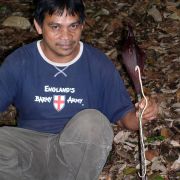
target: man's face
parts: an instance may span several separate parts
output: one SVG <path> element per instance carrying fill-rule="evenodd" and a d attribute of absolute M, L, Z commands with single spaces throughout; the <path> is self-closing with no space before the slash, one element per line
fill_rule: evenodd
<path fill-rule="evenodd" d="M 83 27 L 83 24 L 80 23 L 80 19 L 77 15 L 73 16 L 68 15 L 66 10 L 65 10 L 62 15 L 55 13 L 52 16 L 48 14 L 46 14 L 43 22 L 41 27 L 35 20 L 35 26 L 39 34 L 42 34 L 43 38 L 42 42 L 41 43 L 41 47 L 45 55 L 52 61 L 62 63 L 68 62 L 72 60 L 78 54 L 79 50 L 79 43 Z"/>

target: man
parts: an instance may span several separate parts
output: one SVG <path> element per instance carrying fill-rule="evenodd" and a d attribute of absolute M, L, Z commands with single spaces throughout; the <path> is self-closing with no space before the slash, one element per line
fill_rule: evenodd
<path fill-rule="evenodd" d="M 14 104 L 17 109 L 18 115 L 18 127 L 0 127 L 0 180 L 97 180 L 102 169 L 110 152 L 113 139 L 113 132 L 110 123 L 116 123 L 123 127 L 134 130 L 138 130 L 138 121 L 136 115 L 140 106 L 144 106 L 144 101 L 137 105 L 137 111 L 134 107 L 119 75 L 111 61 L 100 51 L 80 41 L 81 35 L 84 25 L 84 6 L 82 0 L 38 0 L 36 4 L 34 24 L 37 31 L 42 36 L 42 40 L 31 43 L 20 48 L 8 56 L 0 69 L 0 111 L 4 111 L 10 104 Z M 153 99 L 149 99 L 148 103 L 148 107 L 143 116 L 143 124 L 157 117 L 157 105 Z"/>

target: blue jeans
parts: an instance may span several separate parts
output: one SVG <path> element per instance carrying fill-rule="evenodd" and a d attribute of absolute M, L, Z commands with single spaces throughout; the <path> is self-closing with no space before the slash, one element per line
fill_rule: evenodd
<path fill-rule="evenodd" d="M 107 118 L 103 114 L 96 110 L 92 109 L 88 109 L 80 112 L 71 119 L 60 134 L 54 134 L 42 133 L 30 130 L 14 127 L 0 127 L 0 179 L 3 180 L 97 180 L 105 163 L 112 146 L 113 136 L 113 131 Z"/>

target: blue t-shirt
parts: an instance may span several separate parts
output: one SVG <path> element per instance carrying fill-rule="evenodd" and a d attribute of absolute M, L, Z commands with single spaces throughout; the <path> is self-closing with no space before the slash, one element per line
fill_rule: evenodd
<path fill-rule="evenodd" d="M 112 62 L 99 50 L 90 46 L 90 45 L 80 42 L 80 51 L 76 58 L 68 63 L 62 64 L 54 63 L 46 58 L 40 47 L 40 42 L 38 41 L 19 48 L 7 57 L 0 68 L 0 112 L 5 111 L 10 104 L 15 105 L 18 113 L 18 117 L 17 122 L 19 127 L 35 130 L 42 132 L 57 133 L 61 131 L 69 120 L 78 112 L 84 109 L 96 109 L 102 112 L 113 123 L 122 118 L 127 112 L 132 110 L 134 107 L 119 75 Z"/>

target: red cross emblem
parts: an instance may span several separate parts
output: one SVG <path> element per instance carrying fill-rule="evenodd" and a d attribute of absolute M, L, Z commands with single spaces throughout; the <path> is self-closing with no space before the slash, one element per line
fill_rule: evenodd
<path fill-rule="evenodd" d="M 62 110 L 65 106 L 65 99 L 66 99 L 65 95 L 54 95 L 53 98 L 53 103 L 54 107 L 58 112 Z"/>

